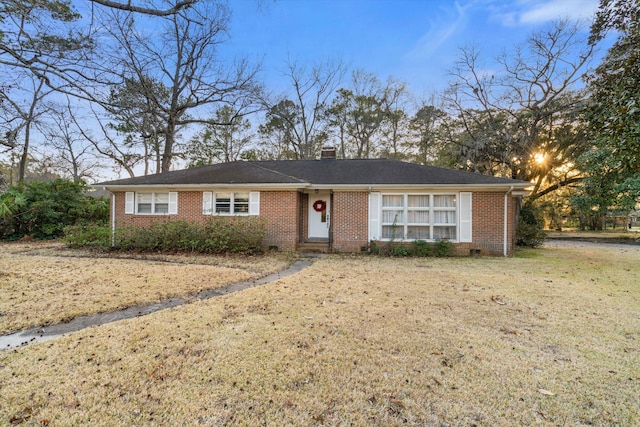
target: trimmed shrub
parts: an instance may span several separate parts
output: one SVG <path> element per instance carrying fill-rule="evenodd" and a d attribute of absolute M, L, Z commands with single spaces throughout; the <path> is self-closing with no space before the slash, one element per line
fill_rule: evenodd
<path fill-rule="evenodd" d="M 262 242 L 266 234 L 266 225 L 263 219 L 256 217 L 228 218 L 215 217 L 201 225 L 192 224 L 183 220 L 175 221 L 156 222 L 148 227 L 131 226 L 118 228 L 115 234 L 115 247 L 111 248 L 111 232 L 109 228 L 92 225 L 67 227 L 64 240 L 70 247 L 91 247 L 106 250 L 112 249 L 126 251 L 153 252 L 197 252 L 213 254 L 228 253 L 257 253 L 263 251 Z"/>
<path fill-rule="evenodd" d="M 433 242 L 427 242 L 423 240 L 417 240 L 407 244 L 389 242 L 381 246 L 374 241 L 371 241 L 369 247 L 369 254 L 380 256 L 403 257 L 411 256 L 414 257 L 444 257 L 451 256 L 454 250 L 454 244 L 448 240 L 440 240 Z"/>
<path fill-rule="evenodd" d="M 434 253 L 433 249 L 433 245 L 430 244 L 423 240 L 416 240 L 411 243 L 410 250 L 412 256 L 425 257 L 432 256 Z"/>
<path fill-rule="evenodd" d="M 107 251 L 111 248 L 111 232 L 110 228 L 111 227 L 93 224 L 87 224 L 85 225 L 75 225 L 65 227 L 63 241 L 67 246 L 76 248 L 85 247 Z"/>
<path fill-rule="evenodd" d="M 408 247 L 404 245 L 393 245 L 391 249 L 390 254 L 391 256 L 396 257 L 406 257 L 410 255 L 410 252 Z"/>
<path fill-rule="evenodd" d="M 435 242 L 433 255 L 437 257 L 445 257 L 450 256 L 453 251 L 454 247 L 453 243 L 448 240 L 439 240 Z"/>

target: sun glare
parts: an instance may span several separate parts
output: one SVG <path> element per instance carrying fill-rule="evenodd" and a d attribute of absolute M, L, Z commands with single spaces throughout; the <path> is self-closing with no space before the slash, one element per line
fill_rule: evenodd
<path fill-rule="evenodd" d="M 537 153 L 534 155 L 534 159 L 537 164 L 540 165 L 544 164 L 546 161 L 546 155 L 543 153 Z"/>

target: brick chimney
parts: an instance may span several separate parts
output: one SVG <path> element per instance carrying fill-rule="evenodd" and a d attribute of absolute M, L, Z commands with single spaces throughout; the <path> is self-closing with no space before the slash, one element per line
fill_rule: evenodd
<path fill-rule="evenodd" d="M 322 148 L 321 153 L 321 157 L 320 155 L 321 160 L 325 160 L 336 159 L 336 151 L 335 147 L 329 146 L 327 146 Z"/>

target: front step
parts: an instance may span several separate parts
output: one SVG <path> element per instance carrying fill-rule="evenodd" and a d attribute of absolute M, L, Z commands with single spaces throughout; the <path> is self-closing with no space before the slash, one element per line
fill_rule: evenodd
<path fill-rule="evenodd" d="M 315 253 L 329 253 L 329 242 L 326 240 L 321 240 L 317 241 L 313 240 L 314 241 L 308 241 L 302 242 L 298 244 L 298 252 Z"/>

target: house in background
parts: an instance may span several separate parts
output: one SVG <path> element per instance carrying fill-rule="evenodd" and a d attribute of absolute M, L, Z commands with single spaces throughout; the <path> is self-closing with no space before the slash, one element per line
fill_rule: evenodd
<path fill-rule="evenodd" d="M 96 184 L 111 192 L 111 228 L 131 225 L 146 226 L 155 221 L 180 220 L 202 223 L 213 215 L 239 220 L 243 217 L 258 215 L 266 220 L 268 231 L 264 245 L 281 250 L 299 250 L 314 249 L 329 252 L 359 252 L 371 242 L 410 242 L 416 240 L 434 241 L 446 239 L 452 242 L 458 255 L 476 253 L 507 256 L 513 251 L 519 200 L 531 183 L 521 181 L 384 159 L 336 159 L 334 149 L 323 149 L 320 160 L 240 161 L 112 181 Z"/>

